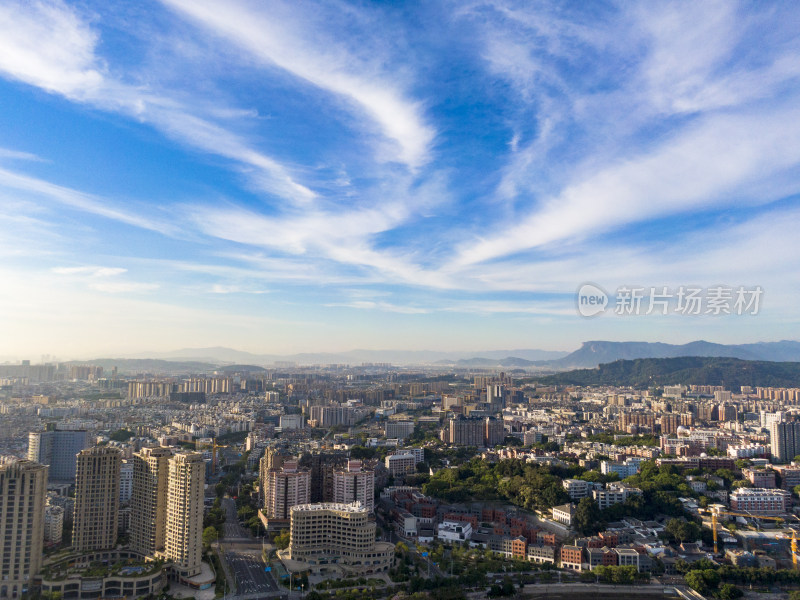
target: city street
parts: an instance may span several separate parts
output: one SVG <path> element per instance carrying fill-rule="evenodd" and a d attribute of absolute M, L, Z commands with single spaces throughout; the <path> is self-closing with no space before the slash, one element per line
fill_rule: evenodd
<path fill-rule="evenodd" d="M 225 542 L 242 541 L 251 541 L 252 537 L 249 531 L 240 525 L 235 502 L 232 498 L 224 497 L 221 502 L 227 519 L 223 525 L 222 537 Z"/>
<path fill-rule="evenodd" d="M 234 578 L 238 596 L 262 593 L 276 592 L 278 589 L 269 572 L 265 572 L 265 566 L 256 550 L 248 552 L 229 550 L 225 552 L 225 559 Z"/>
<path fill-rule="evenodd" d="M 231 498 L 222 498 L 222 505 L 227 519 L 223 525 L 223 535 L 220 540 L 220 544 L 227 567 L 233 578 L 236 591 L 235 598 L 258 598 L 260 594 L 273 595 L 279 592 L 279 588 L 269 572 L 264 571 L 266 566 L 263 562 L 261 556 L 261 540 L 253 538 L 249 530 L 243 527 L 239 523 L 235 501 Z"/>

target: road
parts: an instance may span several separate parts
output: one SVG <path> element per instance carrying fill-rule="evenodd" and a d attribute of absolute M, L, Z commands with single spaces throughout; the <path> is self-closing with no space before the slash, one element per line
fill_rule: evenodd
<path fill-rule="evenodd" d="M 260 540 L 254 539 L 249 530 L 240 525 L 234 500 L 226 497 L 222 499 L 222 505 L 226 518 L 223 529 L 220 545 L 228 570 L 232 574 L 236 592 L 235 596 L 228 596 L 237 600 L 256 599 L 262 595 L 266 598 L 276 596 L 280 591 L 270 573 L 265 571 L 266 566 L 261 557 L 261 547 Z"/>
<path fill-rule="evenodd" d="M 269 572 L 265 572 L 265 566 L 257 552 L 249 552 L 229 550 L 224 553 L 226 561 L 233 575 L 236 586 L 237 596 L 272 593 L 279 590 Z"/>
<path fill-rule="evenodd" d="M 252 537 L 250 531 L 241 526 L 239 522 L 235 501 L 231 498 L 226 497 L 222 499 L 222 506 L 226 516 L 226 520 L 223 526 L 222 538 L 227 542 L 242 541 L 251 541 Z"/>

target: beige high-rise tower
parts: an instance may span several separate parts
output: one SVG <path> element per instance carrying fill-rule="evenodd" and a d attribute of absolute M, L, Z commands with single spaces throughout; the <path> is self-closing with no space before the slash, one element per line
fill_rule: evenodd
<path fill-rule="evenodd" d="M 122 459 L 120 450 L 105 446 L 98 446 L 80 451 L 77 458 L 76 491 L 74 513 L 73 546 L 76 550 L 83 551 L 110 549 L 116 545 L 118 521 L 120 473 Z"/>
<path fill-rule="evenodd" d="M 168 464 L 173 452 L 170 448 L 159 447 L 155 448 L 144 448 L 133 456 L 133 488 L 131 502 L 131 518 L 130 535 L 131 549 L 146 555 L 151 555 L 164 550 L 165 544 L 169 476 Z"/>
<path fill-rule="evenodd" d="M 0 598 L 19 598 L 41 567 L 44 529 L 44 517 L 48 467 L 31 461 L 10 458 L 0 462 Z"/>
<path fill-rule="evenodd" d="M 173 561 L 176 569 L 184 577 L 191 577 L 201 572 L 202 533 L 203 529 L 203 504 L 205 473 L 205 462 L 200 454 L 192 452 L 175 455 L 168 460 L 168 481 L 165 548 L 164 554 L 167 559 Z"/>
<path fill-rule="evenodd" d="M 348 504 L 359 501 L 370 513 L 374 511 L 374 483 L 375 477 L 373 469 L 362 469 L 362 460 L 349 460 L 346 469 L 334 470 L 334 503 Z"/>
<path fill-rule="evenodd" d="M 264 512 L 268 519 L 289 520 L 291 506 L 309 503 L 310 493 L 310 472 L 305 469 L 299 469 L 297 461 L 291 460 L 284 462 L 281 469 L 270 469 L 267 476 L 268 484 Z"/>

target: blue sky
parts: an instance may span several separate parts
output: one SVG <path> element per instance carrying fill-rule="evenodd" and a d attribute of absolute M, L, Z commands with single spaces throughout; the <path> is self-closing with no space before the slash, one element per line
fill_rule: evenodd
<path fill-rule="evenodd" d="M 318 3 L 192 0 L 75 2 L 11 0 L 0 8 L 0 359 L 53 354 L 62 358 L 220 345 L 258 352 L 334 351 L 361 348 L 469 350 L 511 348 L 575 349 L 583 340 L 715 341 L 725 343 L 797 339 L 800 253 L 800 10 L 795 3 L 330 2 Z M 588 281 L 612 292 L 622 286 L 762 286 L 760 314 L 722 317 L 668 315 L 579 317 L 575 307 L 575 290 Z"/>

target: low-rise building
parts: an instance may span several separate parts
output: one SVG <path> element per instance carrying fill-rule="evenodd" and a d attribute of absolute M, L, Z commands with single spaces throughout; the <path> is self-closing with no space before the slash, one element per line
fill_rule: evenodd
<path fill-rule="evenodd" d="M 529 544 L 526 553 L 529 561 L 541 564 L 546 563 L 551 564 L 555 564 L 556 558 L 556 549 L 554 546 L 539 544 Z"/>
<path fill-rule="evenodd" d="M 385 466 L 391 476 L 403 475 L 415 472 L 417 461 L 415 455 L 412 453 L 404 453 L 386 456 L 385 461 Z"/>
<path fill-rule="evenodd" d="M 437 537 L 442 541 L 447 543 L 468 541 L 472 534 L 473 529 L 469 522 L 453 521 L 444 521 L 437 526 Z"/>
<path fill-rule="evenodd" d="M 576 505 L 571 503 L 558 506 L 552 508 L 552 515 L 554 520 L 571 527 L 573 517 L 576 510 Z"/>
<path fill-rule="evenodd" d="M 563 487 L 572 500 L 579 500 L 590 495 L 593 487 L 591 482 L 575 479 L 565 479 L 561 482 Z"/>
<path fill-rule="evenodd" d="M 732 510 L 766 515 L 781 514 L 788 511 L 791 499 L 791 494 L 785 490 L 758 488 L 740 488 L 730 494 L 730 502 Z"/>
<path fill-rule="evenodd" d="M 561 547 L 560 554 L 560 564 L 562 568 L 580 571 L 583 569 L 583 548 L 571 545 L 565 545 Z"/>
<path fill-rule="evenodd" d="M 755 488 L 772 489 L 776 487 L 776 476 L 775 471 L 767 469 L 762 469 L 746 468 L 742 470 L 743 477 L 752 483 Z"/>

